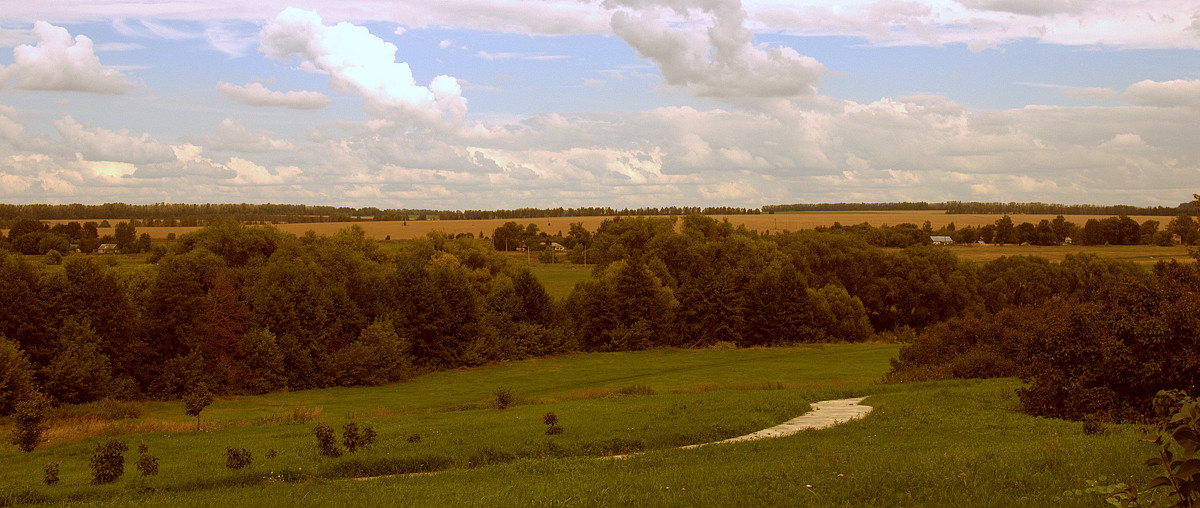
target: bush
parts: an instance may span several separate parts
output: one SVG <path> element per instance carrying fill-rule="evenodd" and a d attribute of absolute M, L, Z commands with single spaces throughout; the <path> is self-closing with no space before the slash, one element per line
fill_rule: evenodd
<path fill-rule="evenodd" d="M 354 453 L 360 448 L 364 448 L 374 443 L 376 437 L 376 433 L 372 427 L 368 426 L 360 433 L 358 426 L 355 422 L 348 422 L 343 427 L 343 444 L 350 453 Z"/>
<path fill-rule="evenodd" d="M 248 449 L 227 447 L 226 456 L 226 467 L 232 469 L 240 469 L 250 465 L 252 461 L 252 457 L 251 453 Z"/>
<path fill-rule="evenodd" d="M 1085 435 L 1098 435 L 1103 434 L 1105 430 L 1102 422 L 1098 415 L 1091 414 L 1084 417 L 1083 420 L 1082 430 Z"/>
<path fill-rule="evenodd" d="M 497 409 L 505 409 L 514 403 L 515 397 L 511 389 L 506 387 L 500 387 L 495 390 L 494 395 L 494 403 Z"/>
<path fill-rule="evenodd" d="M 93 476 L 92 484 L 102 484 L 114 482 L 124 473 L 124 452 L 128 450 L 128 443 L 110 437 L 105 442 L 98 444 L 92 457 L 90 464 Z"/>
<path fill-rule="evenodd" d="M 48 428 L 44 422 L 46 412 L 49 406 L 48 400 L 41 393 L 33 392 L 17 404 L 15 414 L 14 434 L 11 442 L 24 452 L 32 452 L 41 440 L 41 435 Z"/>
<path fill-rule="evenodd" d="M 142 445 L 142 450 L 136 465 L 136 467 L 143 477 L 148 476 L 153 476 L 158 474 L 158 458 L 144 451 L 144 445 Z"/>
<path fill-rule="evenodd" d="M 420 442 L 422 438 L 419 434 L 410 434 L 406 439 L 407 442 L 412 443 Z"/>
<path fill-rule="evenodd" d="M 59 481 L 59 464 L 56 462 L 52 462 L 44 465 L 43 469 L 44 475 L 43 481 L 47 485 L 56 485 Z"/>
<path fill-rule="evenodd" d="M 329 424 L 320 424 L 315 427 L 313 431 L 317 441 L 318 450 L 321 455 L 329 457 L 340 457 L 343 451 L 338 447 L 334 437 L 334 429 Z"/>
<path fill-rule="evenodd" d="M 543 415 L 543 421 L 548 427 L 545 433 L 548 435 L 556 435 L 564 432 L 561 426 L 557 425 L 558 419 L 556 414 L 552 412 L 548 412 Z"/>
<path fill-rule="evenodd" d="M 1152 442 L 1158 447 L 1156 456 L 1145 461 L 1146 466 L 1157 468 L 1163 473 L 1150 481 L 1146 491 L 1140 492 L 1134 487 L 1129 487 L 1117 492 L 1114 496 L 1126 506 L 1141 506 L 1138 502 L 1138 496 L 1159 488 L 1167 488 L 1171 490 L 1170 494 L 1176 497 L 1176 503 L 1170 506 L 1184 508 L 1200 506 L 1200 457 L 1197 453 L 1200 448 L 1200 403 L 1195 398 L 1186 396 L 1177 390 L 1159 391 L 1154 400 L 1154 408 L 1172 411 L 1158 425 L 1158 434 Z"/>

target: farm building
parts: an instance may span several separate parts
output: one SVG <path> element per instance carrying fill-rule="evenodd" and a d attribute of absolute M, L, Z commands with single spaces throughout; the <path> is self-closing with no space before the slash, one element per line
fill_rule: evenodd
<path fill-rule="evenodd" d="M 940 236 L 936 235 L 934 236 L 930 236 L 931 243 L 934 245 L 949 245 L 954 243 L 953 239 L 949 236 Z"/>
<path fill-rule="evenodd" d="M 95 252 L 99 254 L 117 254 L 118 250 L 117 244 L 108 243 L 102 244 L 97 248 Z"/>
<path fill-rule="evenodd" d="M 564 246 L 556 242 L 551 242 L 550 247 L 556 252 L 563 252 L 567 249 Z"/>

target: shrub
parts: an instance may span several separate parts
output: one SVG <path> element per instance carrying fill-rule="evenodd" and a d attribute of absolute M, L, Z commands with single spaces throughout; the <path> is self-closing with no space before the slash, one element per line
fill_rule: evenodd
<path fill-rule="evenodd" d="M 43 469 L 44 475 L 43 481 L 47 485 L 56 485 L 59 481 L 59 464 L 56 462 L 52 462 L 44 465 Z"/>
<path fill-rule="evenodd" d="M 45 414 L 49 405 L 48 401 L 41 393 L 34 392 L 16 405 L 14 432 L 12 443 L 24 452 L 32 452 L 41 440 L 41 435 L 48 427 L 44 424 Z"/>
<path fill-rule="evenodd" d="M 1134 487 L 1128 487 L 1114 494 L 1117 500 L 1125 502 L 1126 506 L 1140 506 L 1137 496 L 1159 488 L 1168 488 L 1177 499 L 1173 507 L 1186 508 L 1200 506 L 1200 456 L 1196 453 L 1200 447 L 1200 402 L 1175 390 L 1167 391 L 1159 391 L 1154 400 L 1154 409 L 1168 409 L 1172 411 L 1169 417 L 1161 420 L 1158 426 L 1158 435 L 1151 441 L 1158 447 L 1157 456 L 1146 460 L 1145 465 L 1158 468 L 1162 471 L 1161 475 L 1151 480 L 1146 491 L 1140 492 Z"/>
<path fill-rule="evenodd" d="M 1082 430 L 1085 435 L 1096 435 L 1103 434 L 1105 429 L 1101 420 L 1097 414 L 1089 414 L 1083 418 Z"/>
<path fill-rule="evenodd" d="M 128 443 L 110 437 L 104 442 L 97 445 L 90 464 L 93 476 L 92 484 L 102 484 L 114 482 L 124 473 L 124 452 L 128 450 Z"/>
<path fill-rule="evenodd" d="M 561 426 L 557 425 L 558 419 L 555 413 L 551 412 L 548 412 L 543 415 L 543 421 L 548 427 L 545 433 L 548 435 L 556 435 L 564 432 Z"/>
<path fill-rule="evenodd" d="M 415 434 L 410 434 L 406 439 L 407 442 L 413 443 L 420 442 L 422 437 L 418 434 L 413 433 Z"/>
<path fill-rule="evenodd" d="M 321 455 L 329 457 L 341 457 L 342 451 L 337 445 L 334 436 L 334 429 L 329 424 L 320 424 L 315 427 L 313 431 L 317 441 L 318 450 Z"/>
<path fill-rule="evenodd" d="M 240 469 L 251 464 L 252 458 L 251 452 L 245 448 L 237 448 L 227 447 L 226 456 L 226 467 L 232 469 Z"/>
<path fill-rule="evenodd" d="M 494 392 L 494 402 L 497 409 L 505 409 L 515 402 L 515 397 L 511 389 L 506 387 L 499 387 Z"/>
<path fill-rule="evenodd" d="M 158 458 L 143 451 L 140 456 L 136 464 L 136 467 L 143 477 L 146 476 L 153 476 L 158 474 Z"/>
<path fill-rule="evenodd" d="M 343 427 L 343 444 L 350 453 L 354 453 L 360 448 L 364 448 L 374 443 L 376 437 L 376 433 L 373 428 L 369 426 L 359 433 L 358 425 L 354 422 L 348 422 Z"/>

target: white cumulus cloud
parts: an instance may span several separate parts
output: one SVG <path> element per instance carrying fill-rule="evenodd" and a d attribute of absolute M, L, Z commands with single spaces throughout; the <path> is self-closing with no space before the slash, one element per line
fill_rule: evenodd
<path fill-rule="evenodd" d="M 27 90 L 80 91 L 102 94 L 123 94 L 134 88 L 135 84 L 119 71 L 102 65 L 96 55 L 92 40 L 84 35 L 72 37 L 66 29 L 39 20 L 34 26 L 33 32 L 39 40 L 35 45 L 23 44 L 13 50 L 14 63 L 0 70 L 0 85 L 14 80 L 16 88 Z"/>
<path fill-rule="evenodd" d="M 284 92 L 270 90 L 260 83 L 250 83 L 243 86 L 239 86 L 221 81 L 214 87 L 225 97 L 236 102 L 251 106 L 260 106 L 282 107 L 294 109 L 320 109 L 328 106 L 332 101 L 322 93 L 311 91 L 294 91 Z"/>
<path fill-rule="evenodd" d="M 157 141 L 147 133 L 135 137 L 126 128 L 115 132 L 83 123 L 67 116 L 53 122 L 54 127 L 59 133 L 68 147 L 78 152 L 86 161 L 100 161 L 123 162 L 133 164 L 147 164 L 175 161 L 175 152 L 168 146 Z"/>
<path fill-rule="evenodd" d="M 814 86 L 825 71 L 824 66 L 813 58 L 801 55 L 791 47 L 754 44 L 754 34 L 746 25 L 746 14 L 739 0 L 720 0 L 696 4 L 679 0 L 648 1 L 635 0 L 611 0 L 604 5 L 619 9 L 610 18 L 613 32 L 637 51 L 639 55 L 656 63 L 668 84 L 684 87 L 701 96 L 722 97 L 786 97 L 815 94 Z M 678 17 L 689 19 L 694 16 L 704 17 L 707 22 L 678 24 Z"/>
<path fill-rule="evenodd" d="M 1200 108 L 1200 80 L 1176 80 L 1161 82 L 1145 80 L 1134 84 L 1127 88 L 1123 95 L 1128 100 L 1138 105 L 1162 107 L 1183 107 Z"/>
<path fill-rule="evenodd" d="M 327 27 L 317 13 L 288 7 L 262 28 L 260 50 L 269 57 L 284 60 L 296 56 L 317 70 L 331 75 L 330 84 L 336 90 L 355 93 L 365 98 L 367 111 L 384 116 L 399 116 L 425 121 L 460 120 L 466 113 L 467 103 L 455 78 L 443 75 L 434 78 L 428 87 L 416 83 L 409 65 L 396 59 L 397 47 L 370 33 L 367 28 L 345 22 Z"/>

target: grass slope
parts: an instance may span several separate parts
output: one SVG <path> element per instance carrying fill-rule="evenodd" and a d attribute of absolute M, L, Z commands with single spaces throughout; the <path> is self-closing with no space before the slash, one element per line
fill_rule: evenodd
<path fill-rule="evenodd" d="M 407 383 L 375 388 L 343 388 L 221 400 L 205 411 L 206 432 L 176 431 L 120 435 L 133 446 L 143 441 L 160 460 L 160 475 L 142 479 L 132 465 L 138 454 L 127 452 L 127 474 L 114 485 L 90 486 L 87 461 L 100 436 L 51 443 L 29 455 L 9 449 L 0 452 L 0 504 L 31 502 L 200 506 L 239 505 L 593 506 L 602 505 L 878 505 L 1066 506 L 1102 504 L 1103 495 L 1084 492 L 1092 481 L 1104 485 L 1135 479 L 1143 484 L 1150 472 L 1139 464 L 1149 451 L 1137 427 L 1119 426 L 1102 436 L 1083 436 L 1079 424 L 1027 417 L 1016 411 L 1015 380 L 875 385 L 897 348 L 890 345 L 835 345 L 826 347 L 701 351 L 666 350 L 569 356 L 431 374 Z M 877 407 L 865 420 L 781 439 L 680 450 L 676 446 L 723 439 L 777 424 L 806 411 L 810 401 L 871 394 L 865 403 Z M 318 420 L 340 427 L 347 419 L 375 427 L 381 437 L 373 448 L 336 459 L 317 456 L 311 430 Z M 189 422 L 178 403 L 149 404 L 140 420 Z M 255 456 L 253 465 L 237 472 L 224 467 L 224 449 L 229 446 L 249 448 Z M 491 407 L 489 398 L 497 386 L 510 387 L 519 403 L 503 411 Z M 51 487 L 40 484 L 42 464 L 60 462 L 63 484 Z M 566 432 L 548 437 L 540 416 L 554 411 Z M 358 481 L 347 478 L 439 470 L 439 474 Z M 646 450 L 644 455 L 613 462 L 595 456 Z"/>

